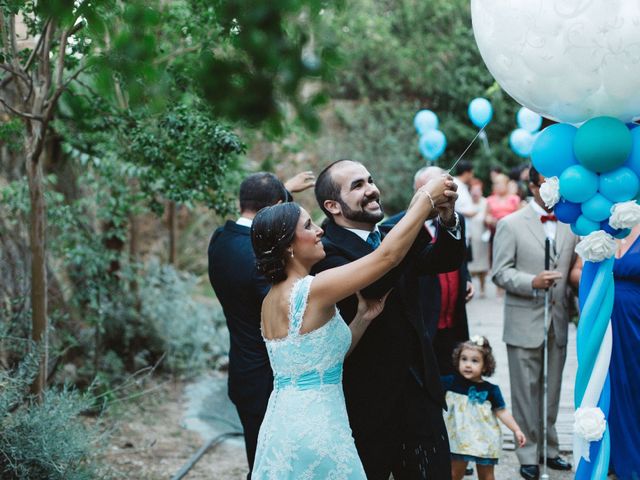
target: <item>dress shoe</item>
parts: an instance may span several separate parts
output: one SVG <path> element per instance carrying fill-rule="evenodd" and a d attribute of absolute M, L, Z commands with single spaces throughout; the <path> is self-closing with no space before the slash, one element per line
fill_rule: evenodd
<path fill-rule="evenodd" d="M 553 458 L 547 458 L 547 465 L 550 469 L 559 470 L 572 470 L 572 465 L 560 456 L 557 456 Z M 543 460 L 541 457 L 539 463 L 543 465 Z"/>
<path fill-rule="evenodd" d="M 539 480 L 539 469 L 538 465 L 520 465 L 520 475 L 526 480 Z"/>

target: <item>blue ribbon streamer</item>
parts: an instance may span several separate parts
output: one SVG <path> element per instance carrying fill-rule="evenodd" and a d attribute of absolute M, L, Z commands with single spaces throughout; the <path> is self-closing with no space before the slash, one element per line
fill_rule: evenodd
<path fill-rule="evenodd" d="M 596 359 L 612 313 L 615 289 L 613 279 L 613 272 L 614 257 L 598 263 L 585 262 L 581 278 L 579 290 L 579 299 L 581 314 L 577 335 L 578 369 L 576 376 L 574 399 L 576 409 L 580 407 L 590 378 L 592 374 Z M 590 462 L 583 459 L 575 459 L 579 461 L 575 479 L 580 480 L 606 480 L 607 476 L 610 456 L 610 439 L 608 425 L 601 440 L 590 442 L 589 448 Z M 610 403 L 610 382 L 608 374 L 598 402 L 598 407 L 602 410 L 606 418 L 608 418 Z"/>

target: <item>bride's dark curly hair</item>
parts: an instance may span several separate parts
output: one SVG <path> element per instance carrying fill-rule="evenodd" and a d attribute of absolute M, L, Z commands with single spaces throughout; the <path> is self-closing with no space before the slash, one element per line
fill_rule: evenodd
<path fill-rule="evenodd" d="M 258 271 L 265 276 L 270 283 L 275 284 L 286 280 L 285 266 L 290 255 L 286 250 L 295 238 L 295 231 L 300 215 L 300 207 L 297 203 L 291 202 L 271 206 L 261 209 L 253 220 L 251 230 L 251 236 L 253 249 L 256 256 L 256 266 Z"/>

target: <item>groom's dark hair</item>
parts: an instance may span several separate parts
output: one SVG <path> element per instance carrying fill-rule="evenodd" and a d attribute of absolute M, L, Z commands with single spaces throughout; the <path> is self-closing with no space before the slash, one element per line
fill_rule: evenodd
<path fill-rule="evenodd" d="M 277 204 L 280 201 L 284 202 L 288 201 L 288 197 L 287 192 L 283 184 L 276 176 L 271 173 L 265 172 L 260 172 L 249 175 L 240 185 L 239 199 L 241 212 L 246 211 L 257 212 L 266 207 Z"/>
<path fill-rule="evenodd" d="M 334 182 L 330 171 L 336 164 L 347 161 L 354 162 L 349 159 L 341 159 L 331 163 L 321 171 L 316 180 L 314 191 L 316 198 L 318 204 L 329 220 L 333 220 L 333 216 L 324 206 L 324 202 L 327 200 L 331 200 L 340 201 L 340 186 Z"/>

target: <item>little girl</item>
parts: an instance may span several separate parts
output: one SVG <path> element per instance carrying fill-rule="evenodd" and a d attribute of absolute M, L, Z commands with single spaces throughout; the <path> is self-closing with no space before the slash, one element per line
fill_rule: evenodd
<path fill-rule="evenodd" d="M 442 378 L 448 410 L 443 414 L 449 435 L 452 463 L 452 480 L 461 480 L 465 474 L 465 470 L 468 462 L 475 462 L 479 480 L 494 480 L 494 467 L 497 463 L 502 447 L 501 431 L 497 421 L 497 417 L 514 433 L 519 447 L 525 446 L 526 438 L 511 414 L 506 408 L 499 386 L 483 380 L 482 376 L 491 376 L 495 369 L 495 361 L 488 340 L 482 336 L 475 336 L 470 340 L 462 343 L 453 351 L 453 360 L 457 373 Z"/>

